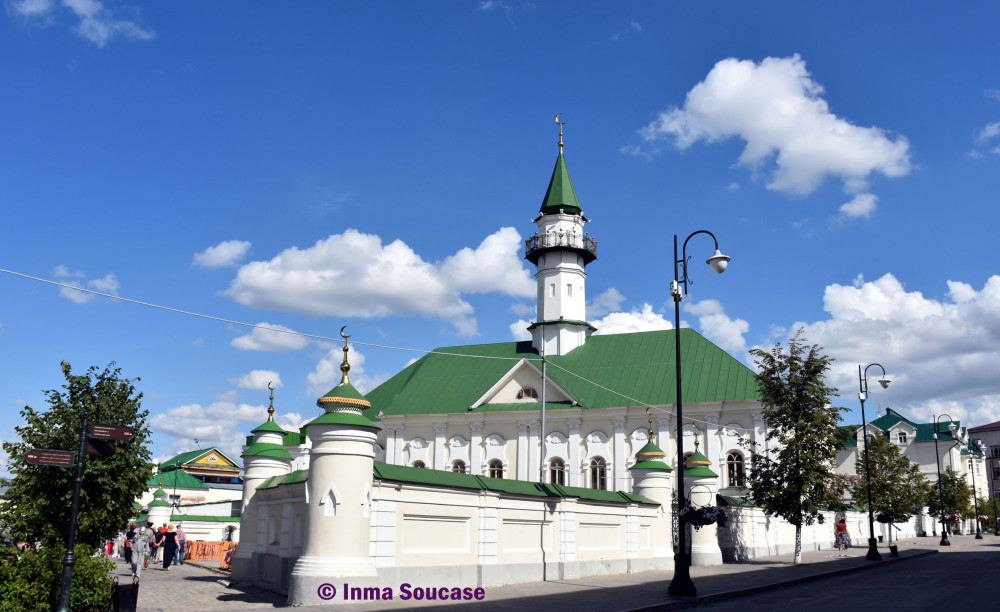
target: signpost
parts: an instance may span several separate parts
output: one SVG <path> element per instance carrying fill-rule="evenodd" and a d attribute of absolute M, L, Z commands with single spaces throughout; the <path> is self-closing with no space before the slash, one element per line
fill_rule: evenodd
<path fill-rule="evenodd" d="M 134 431 L 128 426 L 95 423 L 91 425 L 90 437 L 112 440 L 119 440 L 126 441 L 131 440 L 134 436 Z"/>
<path fill-rule="evenodd" d="M 113 455 L 116 449 L 114 443 L 104 440 L 93 438 L 88 438 L 87 453 L 101 457 L 109 457 Z"/>
<path fill-rule="evenodd" d="M 76 454 L 70 451 L 39 449 L 33 449 L 24 455 L 24 460 L 30 464 L 63 467 L 73 467 L 76 462 Z"/>

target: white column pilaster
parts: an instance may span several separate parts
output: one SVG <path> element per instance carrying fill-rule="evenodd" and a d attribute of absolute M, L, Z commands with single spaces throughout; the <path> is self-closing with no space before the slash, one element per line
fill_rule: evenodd
<path fill-rule="evenodd" d="M 537 421 L 533 421 L 528 424 L 528 460 L 529 472 L 527 480 L 534 481 L 538 481 L 540 473 L 540 461 L 539 456 L 540 448 L 539 429 L 541 424 Z"/>
<path fill-rule="evenodd" d="M 582 421 L 578 419 L 568 420 L 568 446 L 569 454 L 567 467 L 570 486 L 583 486 L 581 479 L 580 450 L 580 430 Z"/>
<path fill-rule="evenodd" d="M 627 491 L 628 489 L 626 478 L 625 463 L 625 416 L 617 416 L 613 418 L 614 431 L 613 440 L 613 458 L 614 456 L 613 477 L 611 490 L 618 491 Z"/>
<path fill-rule="evenodd" d="M 482 422 L 470 423 L 470 460 L 469 473 L 479 475 L 484 475 L 483 464 L 483 457 L 482 434 L 484 426 Z"/>
<path fill-rule="evenodd" d="M 442 470 L 446 469 L 445 460 L 446 460 L 445 443 L 445 439 L 447 431 L 447 424 L 436 424 L 434 427 L 435 435 L 433 455 L 433 465 L 434 469 Z"/>
<path fill-rule="evenodd" d="M 517 424 L 517 455 L 516 478 L 519 480 L 528 480 L 528 422 L 519 421 Z"/>

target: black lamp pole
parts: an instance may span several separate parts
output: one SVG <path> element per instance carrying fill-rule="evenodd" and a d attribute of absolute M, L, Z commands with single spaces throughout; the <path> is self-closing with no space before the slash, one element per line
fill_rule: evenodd
<path fill-rule="evenodd" d="M 978 508 L 978 503 L 977 490 L 975 482 L 976 456 L 978 449 L 978 443 L 974 449 L 970 439 L 970 443 L 967 446 L 970 452 L 970 471 L 972 474 L 973 490 L 974 510 L 975 514 L 976 534 L 975 539 L 983 539 L 980 527 L 980 522 Z M 979 442 L 978 437 L 975 441 Z"/>
<path fill-rule="evenodd" d="M 717 273 L 723 273 L 730 259 L 719 252 L 717 238 L 708 230 L 700 230 L 691 234 L 685 239 L 682 249 L 682 257 L 678 260 L 678 236 L 674 234 L 674 280 L 670 287 L 675 306 L 675 355 L 676 401 L 677 473 L 677 488 L 676 492 L 678 512 L 684 508 L 686 500 L 684 482 L 683 417 L 681 375 L 680 303 L 687 292 L 688 278 L 686 248 L 688 242 L 693 236 L 704 233 L 710 235 L 715 242 L 715 254 L 707 261 Z M 697 592 L 690 575 L 690 558 L 688 554 L 686 526 L 678 524 L 678 550 L 674 558 L 675 563 L 673 577 L 668 586 L 668 594 L 677 597 L 694 597 Z"/>
<path fill-rule="evenodd" d="M 950 542 L 947 536 L 947 527 L 945 519 L 945 511 L 944 504 L 943 487 L 941 479 L 940 456 L 938 446 L 939 423 L 942 416 L 947 416 L 950 423 L 951 419 L 950 415 L 944 414 L 935 417 L 934 430 L 935 451 L 937 466 L 937 474 L 940 504 L 939 508 L 942 531 L 942 535 L 939 546 L 950 546 Z"/>
<path fill-rule="evenodd" d="M 877 540 L 874 536 L 872 494 L 870 480 L 870 467 L 868 445 L 867 422 L 865 417 L 864 404 L 868 394 L 867 369 L 873 366 L 878 366 L 882 371 L 882 379 L 878 380 L 884 389 L 889 384 L 884 367 L 876 363 L 872 363 L 863 369 L 859 363 L 859 395 L 863 425 L 864 456 L 868 513 L 869 535 L 869 548 L 866 556 L 866 560 L 875 561 L 881 560 L 881 556 L 877 549 Z"/>

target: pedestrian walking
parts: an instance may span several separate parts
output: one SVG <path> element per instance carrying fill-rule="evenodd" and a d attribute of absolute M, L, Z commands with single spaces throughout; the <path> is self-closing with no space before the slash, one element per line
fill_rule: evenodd
<path fill-rule="evenodd" d="M 148 564 L 149 548 L 149 542 L 145 528 L 141 528 L 136 532 L 132 542 L 132 560 L 131 565 L 133 577 L 140 578 L 143 568 Z"/>
<path fill-rule="evenodd" d="M 837 548 L 842 551 L 847 551 L 849 544 L 849 540 L 848 529 L 845 518 L 841 518 L 835 526 L 836 540 Z"/>
<path fill-rule="evenodd" d="M 123 552 L 126 563 L 130 565 L 132 564 L 133 554 L 133 541 L 136 536 L 136 524 L 130 524 L 128 530 L 125 535 L 123 545 Z"/>
<path fill-rule="evenodd" d="M 183 531 L 181 523 L 178 523 L 176 527 L 177 541 L 177 547 L 178 545 L 177 553 L 174 559 L 174 564 L 179 564 L 183 565 L 185 557 L 186 548 L 187 542 L 186 533 Z"/>
<path fill-rule="evenodd" d="M 167 531 L 161 534 L 163 538 L 163 569 L 169 571 L 172 560 L 173 561 L 177 548 L 177 535 L 174 529 L 174 525 L 170 524 L 167 528 Z"/>
<path fill-rule="evenodd" d="M 148 547 L 148 554 L 144 559 L 144 567 L 148 567 L 150 559 L 155 557 L 157 550 L 157 543 L 155 529 L 152 522 L 147 522 L 144 532 Z"/>

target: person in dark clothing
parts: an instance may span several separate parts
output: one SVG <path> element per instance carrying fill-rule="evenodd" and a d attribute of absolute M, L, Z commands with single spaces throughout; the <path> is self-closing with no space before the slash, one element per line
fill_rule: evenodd
<path fill-rule="evenodd" d="M 124 554 L 125 562 L 131 565 L 133 552 L 132 547 L 132 542 L 136 535 L 136 524 L 130 524 L 128 532 L 126 534 L 125 539 L 123 544 L 124 548 Z"/>
<path fill-rule="evenodd" d="M 163 569 L 169 571 L 172 560 L 177 550 L 177 535 L 174 529 L 174 525 L 170 524 L 167 528 L 167 531 L 158 535 L 162 536 L 163 556 Z"/>

